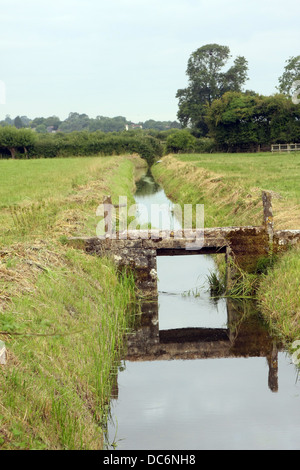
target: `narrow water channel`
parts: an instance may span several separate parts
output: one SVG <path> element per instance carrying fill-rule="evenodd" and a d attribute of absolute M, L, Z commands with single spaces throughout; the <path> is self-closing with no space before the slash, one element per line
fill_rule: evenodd
<path fill-rule="evenodd" d="M 118 374 L 116 390 L 111 402 L 111 418 L 108 428 L 108 444 L 120 450 L 203 450 L 242 449 L 291 450 L 300 449 L 300 389 L 296 367 L 276 339 L 271 337 L 251 302 L 240 302 L 221 299 L 217 301 L 210 297 L 206 275 L 217 268 L 212 257 L 203 255 L 158 257 L 158 302 L 144 305 L 140 326 L 129 336 L 127 356 Z M 138 183 L 135 198 L 140 207 L 141 223 L 147 223 L 144 216 L 151 204 L 172 204 L 148 171 Z M 169 218 L 173 211 L 167 210 L 165 217 Z"/>

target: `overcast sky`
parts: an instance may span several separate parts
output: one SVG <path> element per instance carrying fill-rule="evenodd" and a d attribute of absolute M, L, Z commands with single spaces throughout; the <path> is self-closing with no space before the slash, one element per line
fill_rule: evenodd
<path fill-rule="evenodd" d="M 102 115 L 111 117 L 120 115 L 135 122 L 149 119 L 162 120 L 175 120 L 179 103 L 175 97 L 177 89 L 187 86 L 186 68 L 189 55 L 198 48 L 211 42 L 229 46 L 232 56 L 243 55 L 249 62 L 249 79 L 245 87 L 267 95 L 275 92 L 287 58 L 300 54 L 300 4 L 299 0 L 142 0 L 0 0 L 0 31 L 1 83 L 6 84 L 5 103 L 0 104 L 0 120 L 7 116 L 26 115 L 30 117 L 57 115 L 64 120 L 70 112 L 86 113 L 91 117 Z"/>

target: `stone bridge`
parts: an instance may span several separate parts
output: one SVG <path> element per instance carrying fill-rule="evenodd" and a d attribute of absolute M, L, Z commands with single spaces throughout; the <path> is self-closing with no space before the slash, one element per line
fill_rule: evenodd
<path fill-rule="evenodd" d="M 190 235 L 186 233 L 181 236 L 178 232 L 167 234 L 163 232 L 155 233 L 155 237 L 151 231 L 143 232 L 139 231 L 132 233 L 128 232 L 128 239 L 112 239 L 108 237 L 103 239 L 97 237 L 87 238 L 69 238 L 69 244 L 77 248 L 82 248 L 88 253 L 103 256 L 112 256 L 119 267 L 130 267 L 136 273 L 137 287 L 142 291 L 144 295 L 155 296 L 157 292 L 156 260 L 157 256 L 167 256 L 213 254 L 225 254 L 227 269 L 227 287 L 234 276 L 237 266 L 247 272 L 253 271 L 256 267 L 259 258 L 268 256 L 271 249 L 273 253 L 286 249 L 291 245 L 300 242 L 300 230 L 291 231 L 287 230 L 274 231 L 271 240 L 269 234 L 264 226 L 248 226 L 243 227 L 231 227 L 207 228 L 203 230 L 202 237 L 195 237 L 195 233 Z"/>
<path fill-rule="evenodd" d="M 228 288 L 239 267 L 248 273 L 256 269 L 258 260 L 262 257 L 285 250 L 292 245 L 300 243 L 300 230 L 274 230 L 271 197 L 269 193 L 264 192 L 262 196 L 264 213 L 261 226 L 226 227 L 206 228 L 202 230 L 161 231 L 142 230 L 118 232 L 112 236 L 108 230 L 104 237 L 76 237 L 68 239 L 73 248 L 80 248 L 93 255 L 112 257 L 120 268 L 128 267 L 135 272 L 137 286 L 146 302 L 142 302 L 141 326 L 132 334 L 128 336 L 128 348 L 127 361 L 141 361 L 227 357 L 266 357 L 269 366 L 268 385 L 273 392 L 278 390 L 278 359 L 277 354 L 282 346 L 275 343 L 265 330 L 256 325 L 254 336 L 245 323 L 240 325 L 241 313 L 234 303 L 228 299 L 227 305 L 228 323 L 226 328 L 196 328 L 168 330 L 160 330 L 158 320 L 157 265 L 157 256 L 184 256 L 210 254 L 223 254 L 226 260 L 227 272 L 227 284 Z"/>
<path fill-rule="evenodd" d="M 260 258 L 269 256 L 270 252 L 275 253 L 287 249 L 289 246 L 300 242 L 300 230 L 274 230 L 271 197 L 270 193 L 262 192 L 263 206 L 263 222 L 261 226 L 223 227 L 176 231 L 140 230 L 118 232 L 112 235 L 108 233 L 102 237 L 77 237 L 69 239 L 69 244 L 77 248 L 82 248 L 88 253 L 103 256 L 112 256 L 119 267 L 130 267 L 136 274 L 137 287 L 142 291 L 143 297 L 148 296 L 152 297 L 157 295 L 157 266 L 156 262 L 157 256 L 197 255 L 206 254 L 225 254 L 227 270 L 226 281 L 229 288 L 238 268 L 248 272 L 254 271 Z"/>

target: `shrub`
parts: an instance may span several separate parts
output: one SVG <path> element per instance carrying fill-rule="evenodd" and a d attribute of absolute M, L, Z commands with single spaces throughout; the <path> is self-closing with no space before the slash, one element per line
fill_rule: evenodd
<path fill-rule="evenodd" d="M 61 133 L 52 135 L 39 134 L 35 143 L 30 150 L 29 156 L 37 158 L 39 157 L 48 158 L 76 156 L 88 156 L 97 154 L 106 155 L 120 155 L 130 153 L 138 153 L 150 166 L 154 163 L 155 159 L 161 157 L 163 152 L 163 148 L 158 139 L 151 136 L 141 134 L 113 133 L 108 133 L 96 132 L 92 133 L 84 131 L 65 134 Z"/>
<path fill-rule="evenodd" d="M 179 153 L 192 151 L 195 149 L 196 139 L 188 130 L 179 130 L 167 136 L 166 145 L 166 153 Z"/>
<path fill-rule="evenodd" d="M 211 153 L 217 151 L 217 147 L 215 142 L 214 139 L 206 137 L 201 137 L 203 138 L 199 138 L 196 140 L 194 149 L 196 153 Z"/>

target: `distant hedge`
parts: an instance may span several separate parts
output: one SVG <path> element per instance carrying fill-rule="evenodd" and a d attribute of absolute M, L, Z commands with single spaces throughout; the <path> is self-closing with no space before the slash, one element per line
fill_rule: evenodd
<path fill-rule="evenodd" d="M 218 147 L 222 151 L 234 151 L 238 149 L 251 147 L 259 148 L 273 144 L 280 143 L 300 143 L 300 105 L 293 102 L 288 96 L 280 94 L 266 97 L 260 95 L 235 92 L 227 92 L 219 99 L 213 102 L 207 113 L 207 122 L 211 136 L 215 141 Z"/>
<path fill-rule="evenodd" d="M 161 157 L 163 153 L 163 148 L 158 139 L 148 135 L 138 135 L 126 134 L 126 132 L 106 134 L 99 132 L 92 133 L 83 131 L 65 134 L 61 133 L 53 134 L 37 134 L 29 129 L 16 129 L 12 127 L 5 127 L 0 130 L 0 153 L 3 158 L 49 158 L 79 156 L 88 156 L 97 154 L 104 155 L 119 155 L 129 153 L 138 153 L 151 166 L 157 158 Z"/>

